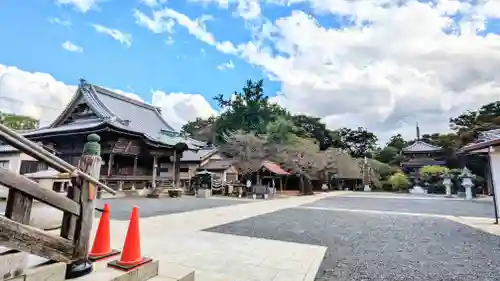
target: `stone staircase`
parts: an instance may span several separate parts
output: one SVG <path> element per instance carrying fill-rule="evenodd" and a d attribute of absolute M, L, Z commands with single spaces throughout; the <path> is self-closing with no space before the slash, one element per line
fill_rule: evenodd
<path fill-rule="evenodd" d="M 0 251 L 0 280 L 11 281 L 65 281 L 66 263 L 52 262 L 42 258 L 22 252 L 8 250 L 3 252 Z M 71 279 L 77 281 L 144 281 L 148 280 L 153 281 L 195 281 L 195 272 L 184 268 L 169 264 L 163 267 L 160 266 L 159 261 L 153 261 L 134 270 L 126 272 L 107 267 L 107 263 L 111 260 L 104 260 L 94 263 L 94 268 L 92 273 L 82 277 Z"/>

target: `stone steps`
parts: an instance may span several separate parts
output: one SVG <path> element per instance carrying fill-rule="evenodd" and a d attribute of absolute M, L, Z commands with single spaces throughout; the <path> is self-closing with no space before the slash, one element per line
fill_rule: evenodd
<path fill-rule="evenodd" d="M 65 263 L 50 262 L 43 258 L 22 252 L 8 250 L 0 253 L 0 280 L 11 281 L 65 281 L 66 265 Z M 93 264 L 93 273 L 71 280 L 80 281 L 145 281 L 149 280 L 154 281 L 195 281 L 194 271 L 172 264 L 168 264 L 161 268 L 158 261 L 153 261 L 134 270 L 126 272 L 107 267 L 108 262 L 119 257 L 119 255 L 106 260 L 99 261 Z"/>

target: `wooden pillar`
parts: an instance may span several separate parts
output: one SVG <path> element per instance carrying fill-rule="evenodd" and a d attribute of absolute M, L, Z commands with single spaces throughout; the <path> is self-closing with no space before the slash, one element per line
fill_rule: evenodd
<path fill-rule="evenodd" d="M 138 156 L 136 156 L 138 155 L 134 156 L 133 171 L 133 176 L 136 176 L 137 170 L 138 160 Z"/>
<path fill-rule="evenodd" d="M 153 154 L 153 166 L 152 183 L 152 188 L 155 189 L 156 187 L 157 167 L 158 169 L 158 156 L 155 154 Z"/>
<path fill-rule="evenodd" d="M 72 185 L 68 191 L 68 197 L 76 201 L 80 204 L 80 216 L 75 216 L 69 213 L 64 213 L 63 218 L 63 223 L 60 235 L 74 241 L 75 247 L 73 254 L 73 263 L 67 265 L 66 278 L 69 279 L 85 275 L 92 272 L 92 265 L 88 260 L 88 256 L 93 220 L 94 222 L 94 213 L 95 201 L 97 190 L 96 186 L 81 177 L 72 177 Z M 83 154 L 79 162 L 79 169 L 98 180 L 100 175 L 101 162 L 100 151 L 100 138 L 97 134 L 92 134 L 87 137 L 88 142 L 84 145 Z"/>
<path fill-rule="evenodd" d="M 173 165 L 174 169 L 173 182 L 174 188 L 178 188 L 180 187 L 179 182 L 180 184 L 180 160 L 182 153 L 179 152 L 175 150 L 174 149 L 173 162 L 174 160 Z"/>
<path fill-rule="evenodd" d="M 112 167 L 114 162 L 114 158 L 115 154 L 111 153 L 109 156 L 107 170 L 107 176 L 110 177 L 111 175 Z"/>

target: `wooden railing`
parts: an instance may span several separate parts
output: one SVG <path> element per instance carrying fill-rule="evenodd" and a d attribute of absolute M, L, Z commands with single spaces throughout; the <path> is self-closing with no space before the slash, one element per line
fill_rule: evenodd
<path fill-rule="evenodd" d="M 53 168 L 67 174 L 72 180 L 66 197 L 51 190 L 42 187 L 37 183 L 23 176 L 0 167 L 0 184 L 10 188 L 5 212 L 5 216 L 0 216 L 0 245 L 16 250 L 30 253 L 51 260 L 77 265 L 87 262 L 90 236 L 94 217 L 94 201 L 98 188 L 115 195 L 114 190 L 98 181 L 101 163 L 99 137 L 94 134 L 88 136 L 78 168 L 67 163 L 45 150 L 40 146 L 30 141 L 1 124 L 0 125 L 0 140 L 41 161 Z M 60 235 L 55 235 L 29 225 L 34 199 L 63 211 L 62 225 Z"/>

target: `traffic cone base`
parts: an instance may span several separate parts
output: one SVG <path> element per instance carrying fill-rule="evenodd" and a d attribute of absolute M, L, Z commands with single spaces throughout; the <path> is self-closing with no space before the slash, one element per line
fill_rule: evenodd
<path fill-rule="evenodd" d="M 94 262 L 118 255 L 121 253 L 120 251 L 112 249 L 111 252 L 100 254 L 89 254 L 88 258 L 89 258 L 90 261 Z"/>
<path fill-rule="evenodd" d="M 108 266 L 125 271 L 129 271 L 140 266 L 148 263 L 152 261 L 152 259 L 143 257 L 141 254 L 140 239 L 139 214 L 139 210 L 138 207 L 133 207 L 127 232 L 121 256 L 119 260 L 113 261 L 107 264 Z"/>
<path fill-rule="evenodd" d="M 150 263 L 153 260 L 150 258 L 143 257 L 142 259 L 143 260 L 136 263 L 125 263 L 121 262 L 118 260 L 113 261 L 107 264 L 110 267 L 124 271 L 130 271 L 135 269 L 143 265 Z"/>

